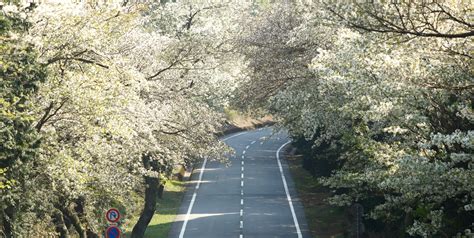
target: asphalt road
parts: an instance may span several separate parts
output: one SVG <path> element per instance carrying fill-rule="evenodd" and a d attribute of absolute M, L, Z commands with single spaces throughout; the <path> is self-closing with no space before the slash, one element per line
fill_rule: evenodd
<path fill-rule="evenodd" d="M 287 164 L 283 157 L 284 147 L 289 141 L 285 133 L 273 134 L 271 127 L 251 131 L 232 134 L 221 139 L 235 149 L 235 155 L 230 158 L 231 166 L 227 167 L 223 164 L 206 160 L 192 175 L 191 184 L 182 203 L 179 214 L 173 224 L 169 238 L 181 238 L 185 237 L 194 238 L 262 238 L 277 237 L 294 238 L 310 237 L 302 207 L 297 197 Z"/>

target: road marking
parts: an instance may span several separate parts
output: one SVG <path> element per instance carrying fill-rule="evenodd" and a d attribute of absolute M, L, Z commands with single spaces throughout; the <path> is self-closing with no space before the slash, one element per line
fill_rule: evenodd
<path fill-rule="evenodd" d="M 299 225 L 294 209 L 290 194 L 288 188 L 287 183 L 285 178 L 280 160 L 280 156 L 279 156 L 281 149 L 291 142 L 292 141 L 288 141 L 279 148 L 276 153 L 276 156 L 278 164 L 282 179 L 287 198 L 290 208 L 292 214 L 298 237 L 298 238 L 302 238 L 302 234 Z"/>
<path fill-rule="evenodd" d="M 245 174 L 241 173 L 241 179 L 244 179 L 244 175 Z"/>
<path fill-rule="evenodd" d="M 241 158 L 244 159 L 245 158 L 243 154 Z"/>
<path fill-rule="evenodd" d="M 243 238 L 243 236 L 244 235 L 240 234 L 239 238 Z"/>
<path fill-rule="evenodd" d="M 256 142 L 256 141 L 252 141 L 251 144 L 257 143 Z"/>
<path fill-rule="evenodd" d="M 243 209 L 240 209 L 240 215 L 242 218 L 243 214 Z"/>
<path fill-rule="evenodd" d="M 244 155 L 246 152 L 246 150 L 244 150 L 243 153 Z"/>
<path fill-rule="evenodd" d="M 244 161 L 242 161 L 241 164 L 244 165 Z"/>
<path fill-rule="evenodd" d="M 242 173 L 244 171 L 244 167 L 242 165 L 241 169 Z"/>
<path fill-rule="evenodd" d="M 243 205 L 244 201 L 243 202 L 243 198 L 241 198 L 241 203 L 240 201 L 241 205 Z"/>
<path fill-rule="evenodd" d="M 247 144 L 246 149 L 249 149 L 250 145 L 248 145 Z"/>
<path fill-rule="evenodd" d="M 248 133 L 249 132 L 242 132 L 237 134 L 236 134 L 232 136 L 230 136 L 224 139 L 222 139 L 222 141 L 226 141 L 227 140 L 235 137 L 240 135 Z"/>
<path fill-rule="evenodd" d="M 243 221 L 241 219 L 240 223 L 240 227 L 242 230 L 243 226 Z"/>
<path fill-rule="evenodd" d="M 241 187 L 245 186 L 244 185 L 244 181 L 241 181 Z"/>
<path fill-rule="evenodd" d="M 184 234 L 189 218 L 191 212 L 197 195 L 197 189 L 199 189 L 200 184 L 202 180 L 204 170 L 207 162 L 207 158 L 205 158 L 201 168 L 200 174 L 198 179 L 198 183 L 196 184 L 195 191 L 193 194 L 191 201 L 191 202 L 187 211 L 187 213 L 180 232 L 179 238 L 183 238 Z"/>

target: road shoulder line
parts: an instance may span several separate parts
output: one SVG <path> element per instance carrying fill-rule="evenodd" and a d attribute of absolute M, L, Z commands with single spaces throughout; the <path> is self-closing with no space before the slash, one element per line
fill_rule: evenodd
<path fill-rule="evenodd" d="M 295 226 L 297 232 L 298 238 L 302 238 L 302 234 L 299 225 L 293 205 L 292 199 L 291 198 L 291 194 L 290 196 L 289 191 L 286 180 L 281 163 L 280 158 L 280 152 L 284 147 L 290 143 L 291 143 L 291 140 L 285 143 L 277 150 L 276 155 L 277 160 L 282 179 L 287 198 L 290 208 Z"/>
<path fill-rule="evenodd" d="M 179 238 L 183 238 L 184 237 L 184 233 L 189 219 L 189 217 L 196 199 L 198 189 L 202 180 L 203 173 L 207 162 L 207 158 L 205 158 L 204 162 L 203 162 L 198 180 L 197 184 L 196 185 L 195 190 L 192 197 L 188 210 L 179 235 Z"/>

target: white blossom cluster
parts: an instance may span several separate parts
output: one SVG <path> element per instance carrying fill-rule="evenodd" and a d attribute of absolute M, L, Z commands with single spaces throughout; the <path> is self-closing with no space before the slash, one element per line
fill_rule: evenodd
<path fill-rule="evenodd" d="M 18 210 L 21 218 L 15 222 L 18 237 L 27 237 L 26 230 L 44 230 L 30 237 L 37 237 L 54 233 L 54 209 L 73 206 L 78 198 L 85 198 L 83 226 L 100 234 L 104 210 L 113 206 L 121 208 L 126 214 L 137 214 L 143 201 L 136 196 L 144 191 L 143 177 L 154 177 L 166 180 L 175 165 L 195 163 L 204 158 L 224 161 L 229 148 L 216 137 L 224 120 L 223 109 L 228 102 L 230 93 L 228 87 L 235 87 L 234 78 L 238 69 L 229 61 L 225 52 L 234 26 L 222 15 L 230 15 L 245 5 L 214 7 L 211 3 L 187 4 L 155 4 L 131 6 L 126 9 L 80 8 L 73 4 L 40 4 L 29 16 L 32 27 L 23 37 L 28 37 L 39 52 L 39 61 L 46 65 L 48 72 L 47 79 L 40 85 L 38 94 L 32 99 L 37 109 L 30 113 L 36 118 L 42 139 L 40 158 L 32 164 L 35 177 L 30 179 L 28 189 L 17 193 L 26 209 Z M 145 154 L 158 164 L 157 168 L 145 168 L 142 159 Z M 37 223 L 35 216 L 44 218 L 42 223 Z M 196 14 L 190 19 L 190 13 Z"/>
<path fill-rule="evenodd" d="M 435 19 L 433 14 L 422 18 L 423 11 L 415 9 L 418 4 L 397 8 L 392 4 L 374 3 L 375 9 L 361 9 L 352 4 L 309 5 L 301 4 L 280 4 L 258 17 L 256 26 L 244 37 L 244 41 L 255 43 L 244 50 L 252 70 L 247 88 L 266 88 L 272 91 L 265 106 L 294 137 L 314 141 L 314 148 L 318 148 L 325 143 L 332 145 L 340 145 L 340 155 L 333 160 L 343 161 L 343 166 L 335 170 L 330 177 L 322 178 L 321 182 L 338 193 L 329 200 L 334 204 L 345 206 L 356 202 L 381 201 L 366 208 L 369 217 L 389 222 L 405 221 L 406 231 L 411 236 L 432 237 L 449 228 L 452 221 L 472 216 L 472 203 L 474 195 L 474 149 L 473 90 L 472 38 L 419 37 L 394 33 L 372 33 L 351 27 L 355 25 L 376 26 L 375 20 L 368 23 L 371 15 L 359 16 L 365 12 L 380 11 L 381 16 L 398 22 L 397 11 L 404 13 L 409 12 L 414 25 Z M 440 32 L 461 32 L 466 29 L 458 22 L 437 19 L 436 26 Z M 466 4 L 452 5 L 447 3 L 438 7 L 460 17 L 470 10 Z M 271 85 L 281 85 L 274 90 Z M 462 230 L 470 227 L 458 227 Z M 316 154 L 316 159 L 323 156 Z"/>

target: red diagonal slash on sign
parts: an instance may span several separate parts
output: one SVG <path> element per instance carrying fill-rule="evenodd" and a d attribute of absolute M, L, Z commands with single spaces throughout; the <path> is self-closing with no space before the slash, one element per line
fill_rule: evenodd
<path fill-rule="evenodd" d="M 118 210 L 119 209 L 112 208 L 110 209 L 106 212 L 106 217 L 107 221 L 112 222 L 110 223 L 115 223 L 119 221 L 120 219 L 120 214 Z"/>

